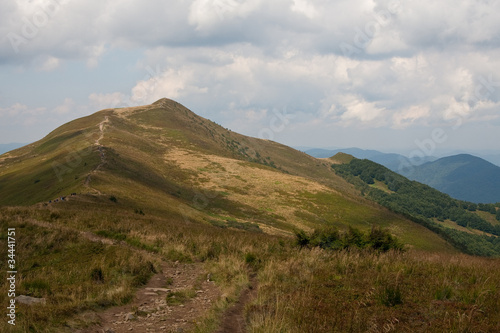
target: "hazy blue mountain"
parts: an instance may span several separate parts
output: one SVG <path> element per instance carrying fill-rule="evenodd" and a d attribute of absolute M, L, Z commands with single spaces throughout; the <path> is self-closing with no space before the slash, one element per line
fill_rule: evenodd
<path fill-rule="evenodd" d="M 26 143 L 10 143 L 8 144 L 0 144 L 0 155 L 15 149 L 22 147 L 26 145 Z"/>
<path fill-rule="evenodd" d="M 500 150 L 487 150 L 475 149 L 473 150 L 458 150 L 438 151 L 436 155 L 440 157 L 453 156 L 457 155 L 466 154 L 476 156 L 481 158 L 495 165 L 500 166 Z"/>
<path fill-rule="evenodd" d="M 412 168 L 412 172 L 403 175 L 408 178 L 426 184 L 457 199 L 478 203 L 495 203 L 500 202 L 500 167 L 478 157 L 467 154 L 458 155 L 446 157 Z"/>
<path fill-rule="evenodd" d="M 416 166 L 438 159 L 432 156 L 416 161 L 411 161 L 406 157 L 402 155 L 393 153 L 384 153 L 374 150 L 367 150 L 356 148 L 345 148 L 343 149 L 337 149 L 333 150 L 325 149 L 311 149 L 304 151 L 308 154 L 317 158 L 327 158 L 335 155 L 340 152 L 348 154 L 360 159 L 367 159 L 382 165 L 391 170 L 402 174 L 412 169 L 412 166 Z"/>

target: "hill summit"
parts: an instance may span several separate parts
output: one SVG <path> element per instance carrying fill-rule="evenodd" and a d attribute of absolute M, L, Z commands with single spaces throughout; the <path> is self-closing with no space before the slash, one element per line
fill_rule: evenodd
<path fill-rule="evenodd" d="M 439 159 L 413 168 L 411 173 L 404 175 L 409 178 L 428 185 L 457 199 L 478 203 L 495 203 L 500 202 L 500 167 L 497 166 L 478 157 L 467 154 L 460 154 Z"/>
<path fill-rule="evenodd" d="M 358 191 L 331 168 L 332 161 L 316 159 L 304 153 L 275 142 L 245 136 L 231 131 L 194 113 L 179 103 L 165 98 L 145 106 L 102 110 L 84 118 L 77 119 L 58 128 L 41 140 L 0 157 L 0 205 L 54 204 L 54 200 L 93 200 L 109 202 L 108 197 L 125 208 L 162 215 L 168 214 L 174 220 L 227 225 L 228 221 L 236 226 L 253 224 L 268 233 L 290 234 L 299 229 L 310 230 L 325 223 L 343 229 L 353 225 L 367 231 L 374 225 L 388 227 L 406 243 L 417 244 L 421 248 L 451 248 L 444 240 L 425 228 L 391 212 L 360 196 Z"/>

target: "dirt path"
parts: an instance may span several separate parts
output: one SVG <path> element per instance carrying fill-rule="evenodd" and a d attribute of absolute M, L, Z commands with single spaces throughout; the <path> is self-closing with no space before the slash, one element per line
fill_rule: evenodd
<path fill-rule="evenodd" d="M 240 295 L 236 303 L 234 304 L 227 310 L 222 319 L 220 328 L 215 332 L 220 333 L 242 333 L 246 332 L 245 306 L 253 299 L 257 296 L 257 280 L 256 273 L 250 271 L 249 276 L 249 287 L 243 290 Z"/>
<path fill-rule="evenodd" d="M 99 138 L 95 141 L 94 145 L 97 146 L 97 149 L 100 155 L 101 161 L 88 175 L 86 179 L 84 185 L 90 187 L 90 185 L 92 174 L 96 173 L 106 162 L 106 153 L 104 148 L 101 144 L 100 142 L 104 137 L 104 135 L 105 125 L 109 123 L 109 117 L 105 115 L 105 119 L 98 125 L 99 127 L 100 134 Z M 101 194 L 98 190 L 94 189 L 99 194 Z"/>
<path fill-rule="evenodd" d="M 193 328 L 197 319 L 203 316 L 211 307 L 214 302 L 219 298 L 220 292 L 213 282 L 206 280 L 206 275 L 201 264 L 195 264 L 163 263 L 161 272 L 152 277 L 147 285 L 139 289 L 132 303 L 122 306 L 111 308 L 99 314 L 101 324 L 82 331 L 80 333 L 95 333 L 158 332 L 187 332 Z M 187 299 L 178 296 L 187 291 L 192 295 Z"/>
<path fill-rule="evenodd" d="M 100 324 L 79 332 L 82 333 L 104 333 L 153 332 L 187 332 L 193 328 L 197 320 L 205 314 L 211 308 L 213 303 L 219 298 L 220 292 L 213 282 L 206 280 L 206 274 L 201 264 L 163 263 L 161 272 L 152 277 L 147 285 L 139 289 L 133 302 L 124 306 L 111 308 L 99 314 Z M 180 296 L 185 293 L 189 295 L 187 300 Z"/>
<path fill-rule="evenodd" d="M 211 281 L 207 280 L 207 273 L 204 269 L 202 263 L 187 264 L 175 262 L 169 263 L 162 261 L 160 272 L 153 276 L 145 286 L 139 288 L 133 301 L 129 304 L 123 306 L 113 307 L 97 314 L 99 324 L 76 332 L 80 333 L 114 333 L 137 332 L 189 332 L 195 325 L 196 321 L 205 315 L 219 298 L 221 293 L 218 287 Z M 245 306 L 256 297 L 258 284 L 256 273 L 249 270 L 249 286 L 242 291 L 237 301 L 227 309 L 222 317 L 220 326 L 216 333 L 242 333 L 246 332 Z M 146 255 L 156 257 L 160 256 L 141 249 L 137 249 L 124 242 L 119 242 L 102 237 L 87 231 L 77 231 L 82 237 L 91 241 L 109 245 L 123 246 Z M 45 228 L 62 230 L 75 231 L 71 228 L 33 219 L 27 219 L 23 221 Z M 187 295 L 184 299 L 183 295 Z"/>
<path fill-rule="evenodd" d="M 220 297 L 221 292 L 214 282 L 207 280 L 207 274 L 202 263 L 187 264 L 175 262 L 176 263 L 161 262 L 161 271 L 152 277 L 146 285 L 138 289 L 133 301 L 127 305 L 110 308 L 98 314 L 99 324 L 76 332 L 81 333 L 104 333 L 141 332 L 187 332 L 192 329 L 197 321 L 205 315 Z M 123 246 L 146 255 L 155 257 L 161 260 L 160 256 L 141 249 L 137 249 L 124 242 L 117 242 L 86 231 L 77 231 L 71 228 L 33 219 L 27 219 L 23 221 L 45 228 L 78 232 L 82 237 L 91 241 L 111 245 Z"/>

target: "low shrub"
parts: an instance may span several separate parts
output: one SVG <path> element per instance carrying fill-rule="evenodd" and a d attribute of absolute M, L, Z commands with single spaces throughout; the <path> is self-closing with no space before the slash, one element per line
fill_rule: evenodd
<path fill-rule="evenodd" d="M 366 234 L 356 228 L 350 227 L 348 231 L 341 234 L 336 228 L 332 227 L 321 229 L 316 229 L 311 235 L 307 235 L 303 230 L 296 231 L 296 245 L 300 247 L 317 247 L 329 250 L 339 250 L 352 248 L 365 249 L 370 249 L 382 252 L 386 252 L 390 250 L 404 251 L 404 246 L 394 237 L 388 231 L 374 225 L 370 232 Z"/>

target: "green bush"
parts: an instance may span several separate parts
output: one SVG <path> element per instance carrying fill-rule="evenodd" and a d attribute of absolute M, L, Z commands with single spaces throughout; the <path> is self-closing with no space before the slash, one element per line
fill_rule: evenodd
<path fill-rule="evenodd" d="M 402 244 L 386 230 L 383 230 L 379 227 L 373 226 L 370 233 L 368 235 L 367 240 L 368 246 L 376 250 L 383 252 L 393 249 L 398 250 L 403 250 L 403 244 Z"/>
<path fill-rule="evenodd" d="M 320 230 L 316 229 L 311 236 L 311 246 L 317 246 L 324 249 L 339 249 L 343 247 L 343 244 L 339 232 L 336 228 L 330 227 L 332 228 L 327 228 Z"/>
<path fill-rule="evenodd" d="M 39 279 L 34 279 L 36 280 L 28 281 L 23 281 L 21 285 L 22 289 L 24 289 L 26 294 L 31 296 L 38 297 L 45 297 L 43 296 L 52 294 L 51 288 L 49 283 L 43 280 Z"/>
<path fill-rule="evenodd" d="M 319 247 L 323 249 L 333 250 L 337 250 L 353 248 L 364 249 L 370 249 L 382 252 L 386 252 L 392 249 L 401 251 L 404 250 L 404 246 L 386 230 L 384 230 L 377 226 L 373 226 L 370 232 L 366 234 L 356 228 L 350 227 L 348 231 L 342 234 L 334 227 L 330 227 L 322 229 L 316 229 L 311 235 L 307 235 L 303 230 L 296 231 L 296 245 L 302 247 Z"/>
<path fill-rule="evenodd" d="M 245 261 L 247 264 L 251 264 L 255 262 L 257 260 L 257 256 L 256 258 L 255 254 L 251 253 L 247 253 L 245 256 Z"/>
<path fill-rule="evenodd" d="M 296 244 L 302 248 L 308 246 L 310 242 L 310 237 L 302 230 L 300 230 L 295 233 L 296 237 Z"/>

